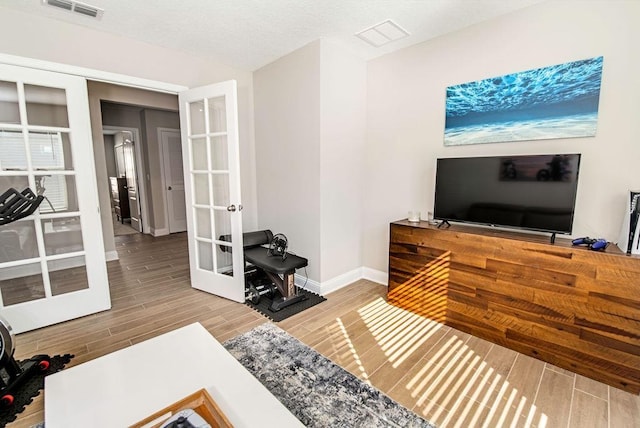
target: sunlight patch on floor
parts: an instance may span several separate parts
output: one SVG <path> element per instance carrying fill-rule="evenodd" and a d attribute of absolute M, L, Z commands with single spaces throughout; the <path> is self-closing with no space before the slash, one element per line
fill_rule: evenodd
<path fill-rule="evenodd" d="M 533 405 L 533 399 L 524 396 L 487 362 L 460 338 L 454 335 L 438 344 L 437 352 L 420 362 L 421 367 L 415 367 L 416 373 L 406 383 L 405 388 L 415 400 L 414 411 L 421 413 L 424 417 L 434 419 L 442 417 L 444 412 L 448 412 L 444 424 L 448 427 L 498 427 L 519 426 L 544 428 L 548 418 Z"/>
<path fill-rule="evenodd" d="M 380 347 L 394 367 L 398 367 L 403 362 L 437 331 L 444 326 L 428 319 L 388 304 L 383 298 L 379 298 L 358 311 L 369 332 L 373 335 Z"/>
<path fill-rule="evenodd" d="M 466 334 L 459 334 L 453 329 L 440 338 L 436 336 L 433 347 L 423 346 L 440 330 L 448 327 L 444 325 L 447 313 L 447 293 L 449 285 L 450 252 L 444 252 L 389 291 L 387 299 L 379 298 L 360 308 L 358 312 L 367 329 L 375 340 L 378 348 L 395 369 L 399 369 L 406 360 L 417 352 L 425 354 L 415 366 L 406 368 L 397 375 L 406 385 L 397 385 L 409 392 L 405 399 L 413 400 L 414 410 L 429 419 L 443 421 L 447 427 L 479 427 L 528 426 L 542 428 L 546 426 L 547 417 L 536 408 L 532 398 L 524 396 L 506 380 L 506 373 L 498 373 L 484 357 L 490 351 L 479 353 Z M 409 252 L 403 260 L 407 265 L 407 273 L 416 271 Z M 361 362 L 357 360 L 359 369 L 364 372 Z M 357 350 L 351 349 L 352 354 L 357 358 Z"/>
<path fill-rule="evenodd" d="M 349 334 L 342 321 L 340 318 L 337 318 L 337 322 L 346 343 L 349 349 L 349 351 L 352 360 L 357 366 L 357 371 L 360 372 L 355 375 L 370 385 L 369 377 L 363 365 L 359 355 L 352 342 L 349 336 Z"/>

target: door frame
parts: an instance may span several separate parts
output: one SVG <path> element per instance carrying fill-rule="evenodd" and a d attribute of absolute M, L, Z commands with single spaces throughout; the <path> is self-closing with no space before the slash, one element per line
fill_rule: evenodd
<path fill-rule="evenodd" d="M 166 131 L 171 132 L 176 132 L 181 138 L 181 130 L 178 128 L 158 127 L 157 130 L 159 148 L 160 160 L 161 179 L 161 183 L 163 190 L 163 198 L 165 214 L 167 221 L 167 233 L 170 234 L 171 230 L 169 220 L 169 204 L 166 195 L 167 184 L 166 181 L 166 173 L 164 165 L 165 155 L 164 150 L 164 146 L 162 143 L 161 133 Z M 185 203 L 186 206 L 186 200 Z"/>
<path fill-rule="evenodd" d="M 128 131 L 133 134 L 135 153 L 135 162 L 137 186 L 139 201 L 141 201 L 140 205 L 142 221 L 142 233 L 146 234 L 150 234 L 149 219 L 149 209 L 146 188 L 146 171 L 144 167 L 144 162 L 142 162 L 142 153 L 140 137 L 140 132 L 138 128 L 104 125 L 103 126 L 103 135 L 113 135 L 118 132 L 123 131 Z"/>
<path fill-rule="evenodd" d="M 104 71 L 72 65 L 0 53 L 0 63 L 11 65 L 27 67 L 46 71 L 50 71 L 82 77 L 88 80 L 102 81 L 119 85 L 176 95 L 183 91 L 189 89 L 186 86 L 136 77 L 122 74 Z"/>

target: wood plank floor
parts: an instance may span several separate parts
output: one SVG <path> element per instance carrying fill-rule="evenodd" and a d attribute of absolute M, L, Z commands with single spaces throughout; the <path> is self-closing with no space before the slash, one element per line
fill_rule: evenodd
<path fill-rule="evenodd" d="M 412 410 L 441 427 L 571 427 L 640 428 L 640 397 L 572 373 L 417 316 L 385 303 L 386 287 L 362 279 L 327 296 L 328 301 L 279 323 L 280 327 Z M 249 307 L 207 294 L 190 288 L 186 233 L 157 238 L 139 234 L 116 237 L 120 260 L 107 263 L 113 307 L 108 311 L 23 334 L 17 336 L 16 358 L 27 358 L 36 353 L 56 354 L 71 353 L 76 355 L 69 366 L 76 365 L 191 323 L 198 321 L 221 342 L 268 321 Z M 9 427 L 29 427 L 44 419 L 42 393 Z"/>

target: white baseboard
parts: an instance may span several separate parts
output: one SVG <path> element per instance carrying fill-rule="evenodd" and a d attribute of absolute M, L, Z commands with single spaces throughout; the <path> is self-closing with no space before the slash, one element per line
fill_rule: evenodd
<path fill-rule="evenodd" d="M 117 251 L 113 250 L 114 251 L 109 251 L 105 252 L 105 257 L 107 262 L 108 261 L 119 260 L 119 257 Z"/>
<path fill-rule="evenodd" d="M 322 291 L 322 295 L 330 293 L 346 286 L 362 278 L 362 269 L 361 267 L 345 273 L 326 281 L 322 282 L 321 287 Z"/>
<path fill-rule="evenodd" d="M 317 294 L 322 295 L 321 285 L 316 281 L 309 279 L 304 276 L 299 274 L 295 274 L 295 278 L 294 281 L 297 286 Z"/>
<path fill-rule="evenodd" d="M 150 227 L 150 231 L 152 236 L 156 237 L 168 235 L 170 233 L 168 228 L 161 228 L 157 229 L 153 228 Z"/>
<path fill-rule="evenodd" d="M 378 283 L 382 285 L 388 286 L 388 273 L 381 271 L 365 267 L 362 267 L 363 273 L 362 278 L 374 282 Z"/>
<path fill-rule="evenodd" d="M 388 276 L 386 272 L 380 271 L 365 267 L 360 267 L 321 283 L 307 278 L 299 274 L 295 274 L 295 284 L 300 287 L 320 295 L 325 295 L 332 292 L 349 285 L 361 279 L 365 279 L 382 285 L 387 286 L 388 282 Z"/>

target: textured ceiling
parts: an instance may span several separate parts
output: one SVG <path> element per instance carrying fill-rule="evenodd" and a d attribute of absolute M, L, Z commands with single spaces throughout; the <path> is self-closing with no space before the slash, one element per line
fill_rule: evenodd
<path fill-rule="evenodd" d="M 98 20 L 43 5 L 41 0 L 0 0 L 2 6 L 107 32 L 200 56 L 224 61 L 229 65 L 250 71 L 257 69 L 319 38 L 331 40 L 346 47 L 364 59 L 371 59 L 376 57 L 546 0 L 87 0 L 83 2 L 105 10 L 103 17 Z M 378 48 L 370 46 L 353 34 L 387 19 L 391 19 L 409 32 L 410 36 Z"/>

